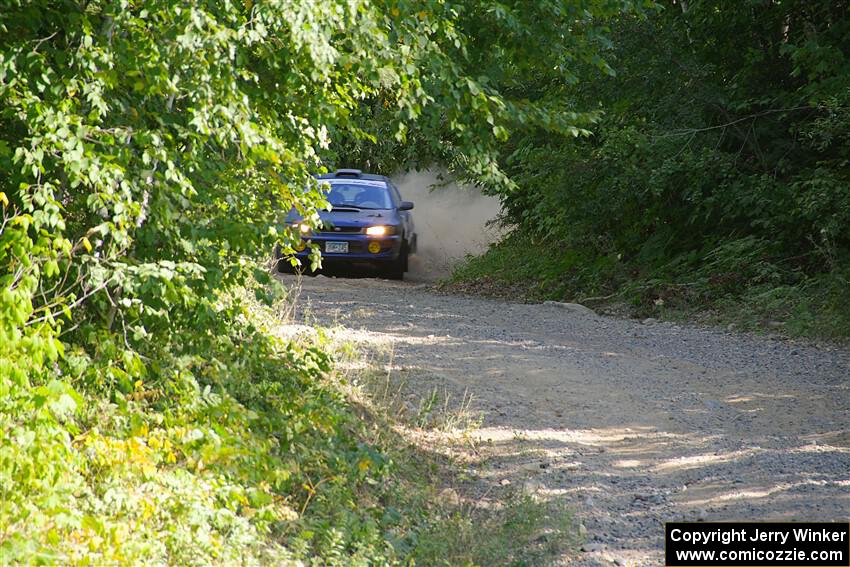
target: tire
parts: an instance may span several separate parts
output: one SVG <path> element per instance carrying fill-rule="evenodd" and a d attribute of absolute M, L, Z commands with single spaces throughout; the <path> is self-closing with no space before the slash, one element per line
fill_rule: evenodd
<path fill-rule="evenodd" d="M 403 246 L 397 259 L 390 262 L 388 266 L 385 270 L 384 275 L 387 279 L 394 280 L 403 280 L 405 271 L 407 271 L 408 263 L 408 254 L 406 246 Z"/>
<path fill-rule="evenodd" d="M 278 273 L 291 274 L 295 273 L 294 269 L 291 265 L 288 260 L 284 258 L 280 258 L 277 262 L 277 269 Z"/>
<path fill-rule="evenodd" d="M 280 273 L 285 274 L 304 275 L 315 276 L 317 272 L 313 272 L 303 265 L 296 267 L 292 266 L 287 258 L 281 257 L 277 263 L 277 271 Z"/>

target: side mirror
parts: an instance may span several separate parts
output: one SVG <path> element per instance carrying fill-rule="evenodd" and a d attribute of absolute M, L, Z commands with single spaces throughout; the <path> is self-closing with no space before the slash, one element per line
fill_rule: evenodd
<path fill-rule="evenodd" d="M 402 211 L 412 210 L 414 207 L 414 203 L 410 201 L 402 201 L 399 206 L 399 210 Z"/>

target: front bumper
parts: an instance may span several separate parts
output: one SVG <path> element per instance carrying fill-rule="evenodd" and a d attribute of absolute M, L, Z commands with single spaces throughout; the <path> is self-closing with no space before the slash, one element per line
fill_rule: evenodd
<path fill-rule="evenodd" d="M 318 245 L 322 255 L 323 263 L 327 262 L 335 264 L 348 263 L 381 263 L 390 262 L 398 259 L 402 245 L 402 236 L 394 235 L 379 237 L 371 237 L 359 234 L 318 234 L 307 236 L 302 239 L 306 246 L 304 250 L 298 252 L 294 255 L 304 264 L 310 253 L 310 244 Z M 326 242 L 348 242 L 348 253 L 334 253 L 326 252 Z M 376 252 L 369 252 L 369 243 L 378 243 L 380 249 Z"/>

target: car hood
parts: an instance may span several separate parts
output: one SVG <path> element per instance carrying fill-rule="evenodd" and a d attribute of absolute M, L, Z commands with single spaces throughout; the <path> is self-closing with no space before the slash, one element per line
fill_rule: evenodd
<path fill-rule="evenodd" d="M 398 224 L 399 220 L 397 212 L 392 209 L 364 209 L 360 210 L 340 207 L 331 211 L 320 211 L 320 217 L 325 226 L 352 227 L 365 227 L 380 224 Z M 287 217 L 287 222 L 298 222 L 302 217 L 295 211 L 291 211 Z"/>

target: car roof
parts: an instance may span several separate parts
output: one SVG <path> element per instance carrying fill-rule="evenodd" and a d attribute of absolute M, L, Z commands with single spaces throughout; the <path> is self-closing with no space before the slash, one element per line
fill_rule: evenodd
<path fill-rule="evenodd" d="M 317 176 L 318 179 L 351 179 L 380 180 L 389 183 L 389 179 L 385 176 L 376 174 L 364 173 L 360 170 L 356 169 L 339 169 L 331 173 L 322 174 Z"/>

